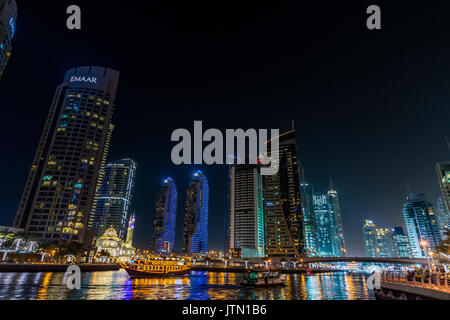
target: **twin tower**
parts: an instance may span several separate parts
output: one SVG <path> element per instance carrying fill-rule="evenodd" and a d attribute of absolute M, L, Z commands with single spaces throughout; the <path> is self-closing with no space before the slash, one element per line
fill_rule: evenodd
<path fill-rule="evenodd" d="M 208 249 L 208 216 L 209 194 L 209 187 L 207 179 L 201 171 L 197 171 L 193 175 L 186 194 L 184 224 L 183 241 L 183 252 L 190 254 L 205 254 Z M 156 201 L 152 240 L 151 245 L 151 251 L 157 254 L 169 254 L 174 250 L 176 217 L 178 198 L 178 194 L 175 181 L 171 178 L 167 178 L 164 182 Z"/>

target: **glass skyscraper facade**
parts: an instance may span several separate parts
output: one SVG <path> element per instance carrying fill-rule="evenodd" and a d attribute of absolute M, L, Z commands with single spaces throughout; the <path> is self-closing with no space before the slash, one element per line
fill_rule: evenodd
<path fill-rule="evenodd" d="M 392 229 L 384 228 L 377 228 L 375 224 L 370 220 L 366 220 L 363 229 L 363 235 L 366 254 L 367 257 L 378 258 L 410 258 L 410 251 L 408 239 L 405 235 L 402 227 L 396 227 Z"/>
<path fill-rule="evenodd" d="M 209 198 L 209 187 L 207 179 L 200 170 L 193 175 L 190 185 L 187 190 L 185 209 L 183 242 L 183 253 L 195 253 L 206 254 L 208 247 L 208 220 Z"/>
<path fill-rule="evenodd" d="M 437 213 L 437 217 L 440 230 L 442 234 L 450 228 L 450 162 L 446 162 L 442 163 L 438 163 L 436 167 L 437 174 L 439 183 L 441 189 L 442 195 L 438 201 Z"/>
<path fill-rule="evenodd" d="M 340 204 L 339 195 L 335 187 L 331 178 L 330 177 L 330 182 L 328 194 L 329 199 L 329 203 L 331 212 L 330 213 L 334 218 L 334 225 L 335 223 L 334 229 L 335 235 L 333 235 L 339 239 L 339 256 L 345 257 L 346 251 L 344 236 L 343 224 Z"/>
<path fill-rule="evenodd" d="M 315 224 L 316 244 L 316 256 L 321 257 L 340 257 L 339 238 L 336 237 L 336 230 L 335 221 L 328 194 L 313 193 L 313 211 Z"/>
<path fill-rule="evenodd" d="M 437 205 L 437 210 L 436 215 L 438 224 L 441 234 L 442 239 L 444 238 L 446 231 L 450 229 L 450 213 L 446 205 L 445 199 L 442 195 L 438 200 Z"/>
<path fill-rule="evenodd" d="M 63 83 L 57 88 L 31 168 L 13 226 L 23 229 L 37 239 L 55 242 L 90 242 L 92 236 L 87 227 L 96 192 L 103 178 L 106 159 L 113 127 L 111 122 L 120 72 L 100 67 L 80 67 L 69 70 L 66 74 Z"/>
<path fill-rule="evenodd" d="M 153 253 L 162 254 L 169 254 L 174 250 L 175 238 L 175 229 L 177 206 L 178 197 L 176 184 L 172 178 L 167 178 L 164 182 L 162 188 L 158 194 L 155 206 L 153 229 L 152 238 L 150 248 Z"/>
<path fill-rule="evenodd" d="M 305 255 L 308 256 L 313 257 L 317 254 L 316 239 L 316 226 L 313 209 L 313 202 L 312 189 L 311 184 L 302 179 L 301 187 L 302 193 L 302 201 L 303 219 L 303 223 L 305 239 Z"/>
<path fill-rule="evenodd" d="M 272 176 L 263 176 L 264 204 L 266 231 L 266 252 L 269 257 L 290 256 L 298 256 L 303 255 L 305 245 L 304 240 L 303 217 L 301 198 L 301 186 L 299 164 L 297 154 L 295 131 L 292 131 L 279 136 L 279 156 L 278 173 Z"/>
<path fill-rule="evenodd" d="M 104 175 L 97 192 L 89 222 L 89 228 L 93 230 L 96 237 L 101 236 L 107 229 L 112 227 L 116 230 L 118 235 L 122 240 L 126 240 L 127 226 L 130 215 L 132 196 L 135 182 L 136 168 L 137 166 L 135 161 L 131 159 L 124 159 L 122 160 L 108 163 L 105 167 L 104 171 Z"/>
<path fill-rule="evenodd" d="M 366 255 L 368 257 L 377 257 L 377 234 L 376 225 L 370 220 L 366 220 L 364 225 L 363 228 L 363 236 Z"/>
<path fill-rule="evenodd" d="M 0 0 L 0 79 L 1 79 L 7 64 L 11 56 L 12 50 L 12 40 L 14 36 L 16 27 L 17 11 L 17 6 L 15 0 Z"/>
<path fill-rule="evenodd" d="M 426 258 L 426 254 L 423 247 L 419 244 L 421 240 L 426 240 L 428 243 L 428 248 L 435 252 L 437 246 L 439 246 L 441 238 L 437 221 L 436 216 L 433 209 L 432 204 L 425 200 L 425 196 L 421 194 L 410 193 L 407 199 L 403 206 L 403 215 L 411 250 L 412 257 L 419 258 Z"/>
<path fill-rule="evenodd" d="M 395 244 L 396 246 L 396 257 L 401 258 L 410 258 L 411 256 L 411 250 L 409 245 L 409 241 L 407 235 L 405 235 L 404 230 L 402 227 L 394 227 L 393 231 Z"/>
<path fill-rule="evenodd" d="M 308 217 L 308 227 L 312 230 L 314 230 L 314 237 L 310 230 L 309 235 L 310 248 L 315 246 L 315 252 L 311 252 L 309 256 L 328 257 L 344 257 L 346 252 L 344 240 L 344 234 L 338 193 L 330 181 L 330 187 L 327 193 L 323 193 L 312 191 L 312 213 L 310 217 Z M 312 244 L 314 240 L 316 244 Z"/>
<path fill-rule="evenodd" d="M 259 165 L 232 165 L 230 169 L 230 215 L 229 246 L 230 250 L 239 249 L 242 258 L 263 257 L 265 256 L 264 199 L 263 200 L 262 178 Z"/>

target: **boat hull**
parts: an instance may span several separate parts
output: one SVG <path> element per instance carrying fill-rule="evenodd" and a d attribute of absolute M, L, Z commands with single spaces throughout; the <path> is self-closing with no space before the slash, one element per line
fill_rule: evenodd
<path fill-rule="evenodd" d="M 132 269 L 125 267 L 122 266 L 126 271 L 131 278 L 158 278 L 171 277 L 185 275 L 190 273 L 190 270 L 177 271 L 165 273 L 156 273 L 145 271 L 140 271 Z"/>

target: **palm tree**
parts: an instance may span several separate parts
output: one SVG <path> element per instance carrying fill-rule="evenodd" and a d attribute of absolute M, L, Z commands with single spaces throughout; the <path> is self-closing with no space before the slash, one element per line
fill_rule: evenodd
<path fill-rule="evenodd" d="M 0 230 L 0 239 L 10 239 L 15 237 L 15 234 L 11 232 L 10 232 L 8 228 L 3 228 L 1 229 Z"/>
<path fill-rule="evenodd" d="M 48 242 L 41 245 L 40 250 L 47 255 L 52 257 L 52 261 L 53 259 L 53 258 L 58 251 L 58 247 L 53 243 Z"/>

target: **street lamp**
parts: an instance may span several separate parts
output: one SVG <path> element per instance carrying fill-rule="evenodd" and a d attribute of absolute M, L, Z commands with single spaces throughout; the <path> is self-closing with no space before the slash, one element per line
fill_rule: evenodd
<path fill-rule="evenodd" d="M 431 271 L 432 273 L 431 263 L 429 258 L 429 254 L 427 249 L 428 245 L 429 244 L 427 240 L 423 239 L 421 240 L 420 240 L 419 244 L 423 247 L 426 257 L 430 273 Z"/>

